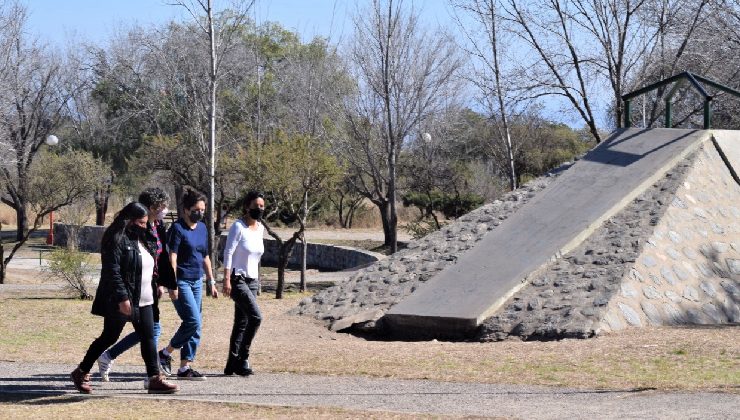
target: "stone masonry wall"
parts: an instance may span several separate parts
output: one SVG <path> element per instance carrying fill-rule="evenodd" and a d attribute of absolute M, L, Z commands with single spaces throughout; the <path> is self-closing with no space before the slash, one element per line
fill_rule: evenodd
<path fill-rule="evenodd" d="M 619 292 L 622 279 L 636 261 L 645 244 L 646 239 L 672 202 L 674 194 L 683 181 L 693 162 L 693 155 L 683 160 L 657 182 L 616 215 L 609 219 L 573 251 L 541 268 L 538 273 L 529 276 L 532 281 L 505 303 L 501 310 L 483 322 L 479 328 L 477 338 L 482 341 L 497 341 L 513 336 L 524 339 L 588 338 L 601 332 L 600 322 L 612 297 Z"/>
<path fill-rule="evenodd" d="M 740 323 L 740 187 L 733 178 L 715 148 L 708 144 L 700 153 L 694 165 L 676 193 L 671 205 L 647 240 L 643 251 L 623 281 L 616 297 L 610 301 L 601 326 L 604 330 L 619 330 L 627 326 Z"/>
<path fill-rule="evenodd" d="M 447 266 L 453 264 L 462 253 L 471 248 L 489 232 L 504 222 L 507 218 L 549 184 L 557 174 L 553 173 L 532 181 L 521 188 L 504 196 L 502 200 L 496 200 L 465 215 L 443 228 L 409 244 L 407 248 L 391 256 L 357 272 L 343 282 L 324 290 L 309 298 L 304 299 L 291 313 L 312 316 L 324 321 L 334 330 L 340 330 L 353 326 L 360 329 L 373 331 L 380 326 L 375 323 L 387 310 Z"/>

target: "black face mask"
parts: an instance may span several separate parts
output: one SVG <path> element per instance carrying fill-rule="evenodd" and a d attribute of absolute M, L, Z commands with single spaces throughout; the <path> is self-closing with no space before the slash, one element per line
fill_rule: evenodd
<path fill-rule="evenodd" d="M 192 222 L 196 223 L 202 220 L 203 218 L 203 213 L 200 211 L 191 211 L 189 217 Z"/>
<path fill-rule="evenodd" d="M 130 232 L 131 232 L 138 238 L 143 240 L 146 236 L 147 230 L 146 228 L 131 224 L 129 227 Z"/>
<path fill-rule="evenodd" d="M 264 214 L 264 210 L 259 208 L 250 208 L 248 212 L 249 216 L 253 219 L 256 220 L 260 220 Z"/>

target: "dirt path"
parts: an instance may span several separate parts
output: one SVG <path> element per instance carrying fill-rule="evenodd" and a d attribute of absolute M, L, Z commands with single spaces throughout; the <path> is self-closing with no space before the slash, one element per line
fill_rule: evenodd
<path fill-rule="evenodd" d="M 379 410 L 403 413 L 422 413 L 440 415 L 464 415 L 551 419 L 562 418 L 614 418 L 734 418 L 740 403 L 740 395 L 713 393 L 697 393 L 626 390 L 607 391 L 525 386 L 442 382 L 418 380 L 375 379 L 371 378 L 259 373 L 249 378 L 229 377 L 206 371 L 208 378 L 205 382 L 178 382 L 182 390 L 174 396 L 158 398 L 279 405 L 298 407 L 339 407 L 347 409 L 367 411 Z M 67 376 L 73 365 L 35 364 L 0 362 L 0 368 L 4 373 L 0 379 L 0 393 L 39 395 L 78 395 Z M 94 396 L 137 398 L 152 398 L 143 390 L 141 368 L 118 366 L 109 383 L 101 383 L 94 377 Z"/>

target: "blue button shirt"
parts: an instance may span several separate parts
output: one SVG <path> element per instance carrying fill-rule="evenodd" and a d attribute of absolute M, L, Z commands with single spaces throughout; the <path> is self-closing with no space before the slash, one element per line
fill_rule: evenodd
<path fill-rule="evenodd" d="M 207 256 L 208 248 L 208 237 L 206 225 L 202 222 L 198 222 L 194 229 L 190 229 L 184 220 L 180 218 L 173 224 L 168 233 L 168 241 L 169 251 L 177 254 L 177 278 L 200 278 L 204 275 L 203 260 Z"/>

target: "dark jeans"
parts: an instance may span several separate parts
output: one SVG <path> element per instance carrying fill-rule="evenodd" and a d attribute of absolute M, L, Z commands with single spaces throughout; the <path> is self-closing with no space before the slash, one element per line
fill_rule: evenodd
<path fill-rule="evenodd" d="M 262 316 L 256 301 L 256 297 L 259 286 L 258 280 L 232 275 L 231 280 L 232 286 L 231 297 L 235 303 L 234 321 L 230 341 L 230 359 L 235 358 L 239 361 L 244 362 L 249 357 L 249 350 L 254 337 L 262 321 Z"/>
<path fill-rule="evenodd" d="M 157 351 L 154 339 L 154 325 L 152 304 L 144 307 L 139 307 L 140 317 L 138 322 L 132 323 L 141 340 L 141 354 L 146 366 L 147 375 L 151 377 L 159 374 L 159 369 L 157 359 Z M 104 319 L 104 325 L 103 330 L 100 336 L 92 342 L 84 358 L 78 367 L 84 372 L 89 372 L 92 368 L 95 362 L 103 352 L 117 341 L 125 325 L 128 321 L 122 317 L 112 316 L 106 316 Z"/>

